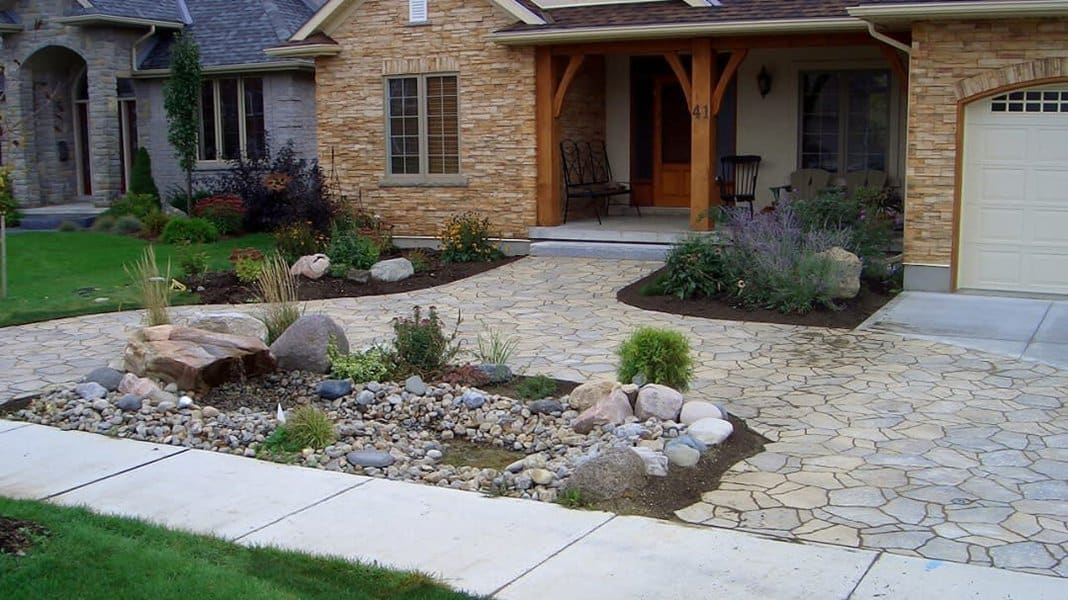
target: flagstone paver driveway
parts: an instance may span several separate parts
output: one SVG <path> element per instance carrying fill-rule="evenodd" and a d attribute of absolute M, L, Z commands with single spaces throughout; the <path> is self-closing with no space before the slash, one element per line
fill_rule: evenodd
<path fill-rule="evenodd" d="M 484 324 L 523 338 L 515 362 L 529 372 L 579 379 L 613 376 L 615 346 L 637 325 L 648 324 L 685 330 L 696 347 L 699 366 L 690 396 L 722 402 L 771 441 L 766 452 L 736 465 L 702 501 L 677 512 L 683 521 L 917 556 L 1068 576 L 1068 409 L 1068 372 L 1037 363 L 1017 361 L 924 340 L 906 340 L 892 334 L 703 320 L 644 311 L 616 303 L 614 291 L 654 269 L 654 263 L 533 257 L 485 274 L 438 288 L 391 296 L 311 302 L 306 310 L 326 312 L 341 322 L 355 346 L 389 338 L 389 319 L 415 304 L 434 305 L 446 316 L 462 310 L 464 337 L 471 341 Z M 38 388 L 42 383 L 68 381 L 119 356 L 126 331 L 139 321 L 137 312 L 78 318 L 0 329 L 0 398 Z M 178 316 L 197 309 L 176 309 Z"/>

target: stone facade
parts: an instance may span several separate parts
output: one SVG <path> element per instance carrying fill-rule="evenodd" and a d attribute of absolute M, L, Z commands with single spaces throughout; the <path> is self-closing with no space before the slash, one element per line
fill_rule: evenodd
<path fill-rule="evenodd" d="M 489 215 L 495 228 L 504 236 L 524 236 L 535 223 L 535 113 L 534 54 L 532 48 L 509 48 L 489 40 L 487 35 L 514 22 L 513 18 L 485 0 L 443 0 L 429 4 L 429 24 L 409 25 L 407 3 L 368 0 L 353 10 L 330 36 L 342 47 L 338 56 L 316 59 L 319 157 L 328 174 L 334 169 L 343 194 L 351 203 L 360 198 L 365 208 L 395 223 L 394 233 L 402 235 L 436 235 L 443 222 L 453 214 L 473 210 Z M 386 174 L 385 75 L 435 72 L 456 73 L 459 84 L 460 172 L 467 183 L 454 186 L 396 186 L 382 180 Z"/>
<path fill-rule="evenodd" d="M 562 107 L 559 119 L 561 140 L 568 139 L 592 142 L 606 140 L 606 81 L 605 61 L 603 56 L 592 55 L 587 57 L 570 85 Z"/>
<path fill-rule="evenodd" d="M 910 76 L 905 251 L 905 263 L 949 266 L 952 252 L 958 125 L 958 102 L 1005 85 L 1029 86 L 1028 76 L 1032 81 L 1055 78 L 1061 61 L 1052 59 L 1068 57 L 1068 19 L 1008 20 L 925 22 L 914 24 Z M 948 272 L 946 268 L 946 285 L 948 289 Z"/>

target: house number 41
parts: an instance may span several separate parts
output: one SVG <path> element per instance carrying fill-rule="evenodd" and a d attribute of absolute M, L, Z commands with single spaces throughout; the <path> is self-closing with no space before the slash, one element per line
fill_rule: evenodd
<path fill-rule="evenodd" d="M 692 117 L 699 119 L 707 119 L 709 116 L 709 108 L 707 104 L 699 104 L 695 105 L 692 111 Z"/>

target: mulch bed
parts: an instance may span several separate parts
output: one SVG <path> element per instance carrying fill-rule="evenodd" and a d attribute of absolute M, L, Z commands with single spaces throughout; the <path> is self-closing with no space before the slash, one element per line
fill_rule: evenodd
<path fill-rule="evenodd" d="M 322 299 L 381 295 L 417 290 L 445 284 L 479 274 L 515 261 L 521 257 L 507 257 L 487 262 L 459 263 L 445 263 L 440 260 L 440 253 L 433 251 L 424 251 L 429 267 L 426 271 L 419 271 L 409 278 L 398 282 L 385 282 L 371 281 L 360 283 L 327 275 L 318 280 L 299 278 L 297 294 L 302 301 Z M 256 301 L 257 294 L 253 284 L 240 283 L 233 271 L 211 273 L 182 279 L 183 283 L 198 294 L 202 304 L 238 304 Z M 381 260 L 406 256 L 410 251 L 402 251 L 388 256 L 382 256 Z M 205 289 L 196 292 L 201 286 Z"/>
<path fill-rule="evenodd" d="M 819 306 L 807 314 L 784 314 L 770 309 L 748 309 L 734 306 L 720 298 L 703 298 L 681 299 L 674 296 L 646 296 L 641 294 L 642 288 L 656 280 L 665 269 L 661 269 L 625 287 L 618 292 L 617 298 L 620 302 L 646 310 L 712 319 L 851 329 L 856 328 L 896 295 L 886 288 L 865 283 L 857 297 L 841 303 L 838 311 Z"/>
<path fill-rule="evenodd" d="M 48 531 L 42 526 L 30 521 L 13 519 L 8 517 L 0 516 L 0 554 L 9 554 L 23 557 L 33 543 L 35 538 L 47 535 Z"/>
<path fill-rule="evenodd" d="M 621 514 L 644 516 L 661 519 L 673 520 L 675 511 L 699 502 L 704 493 L 718 489 L 722 474 L 729 470 L 735 463 L 763 452 L 767 439 L 749 429 L 745 422 L 731 415 L 729 419 L 735 431 L 726 442 L 703 453 L 697 465 L 691 468 L 670 467 L 666 477 L 650 477 L 646 487 L 615 500 L 593 503 L 587 507 Z"/>

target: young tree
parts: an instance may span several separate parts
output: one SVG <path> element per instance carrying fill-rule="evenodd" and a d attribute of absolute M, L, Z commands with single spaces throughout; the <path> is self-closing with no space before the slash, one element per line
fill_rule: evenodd
<path fill-rule="evenodd" d="M 168 121 L 168 139 L 174 150 L 180 166 L 186 173 L 187 212 L 191 212 L 192 194 L 192 173 L 198 157 L 198 142 L 199 120 L 198 110 L 201 91 L 201 70 L 199 46 L 189 35 L 177 34 L 172 50 L 170 65 L 171 75 L 165 86 L 164 105 Z"/>

